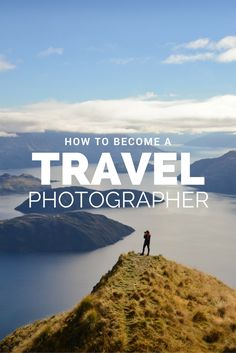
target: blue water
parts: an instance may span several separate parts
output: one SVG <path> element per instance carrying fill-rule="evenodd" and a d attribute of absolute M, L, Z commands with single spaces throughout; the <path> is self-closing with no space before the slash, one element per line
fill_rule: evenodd
<path fill-rule="evenodd" d="M 164 203 L 154 209 L 148 208 L 120 210 L 105 209 L 92 211 L 96 213 L 102 213 L 112 218 L 134 227 L 136 231 L 128 237 L 111 246 L 81 255 L 72 254 L 64 255 L 0 255 L 0 337 L 3 337 L 17 327 L 32 321 L 70 308 L 74 305 L 85 295 L 90 292 L 92 288 L 104 273 L 112 267 L 121 253 L 133 250 L 137 252 L 141 249 L 143 231 L 148 227 L 152 233 L 151 254 L 162 254 L 167 257 L 217 276 L 232 287 L 236 287 L 235 267 L 236 263 L 235 251 L 236 245 L 236 237 L 235 233 L 236 225 L 236 198 L 213 194 L 209 194 L 209 208 L 191 209 L 176 208 L 174 204 L 167 209 Z M 13 209 L 27 197 L 23 195 L 1 196 L 0 207 L 0 219 L 10 218 L 20 214 Z M 153 173 L 148 173 L 140 190 L 153 191 Z M 7 172 L 18 174 L 24 172 L 39 176 L 39 169 L 27 169 Z M 60 180 L 60 167 L 54 167 L 51 174 L 54 179 Z M 130 187 L 127 175 L 122 175 L 122 187 Z M 181 186 L 169 188 L 169 192 L 174 193 L 178 190 L 184 190 Z M 109 183 L 104 183 L 101 188 L 110 187 Z M 211 156 L 220 153 L 211 151 Z M 164 191 L 164 187 L 157 190 Z M 61 185 L 59 181 L 55 186 Z"/>

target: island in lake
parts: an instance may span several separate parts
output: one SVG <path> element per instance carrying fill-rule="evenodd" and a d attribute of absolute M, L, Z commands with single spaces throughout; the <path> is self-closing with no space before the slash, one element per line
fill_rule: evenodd
<path fill-rule="evenodd" d="M 135 230 L 131 227 L 101 215 L 92 214 L 85 212 L 71 212 L 59 215 L 32 214 L 14 218 L 13 219 L 0 221 L 0 253 L 22 253 L 45 252 L 84 252 L 89 251 L 112 244 L 131 234 Z"/>
<path fill-rule="evenodd" d="M 39 191 L 40 191 L 51 188 L 51 186 L 42 186 L 41 184 L 41 180 L 38 178 L 28 174 L 15 175 L 7 174 L 9 173 L 5 173 L 1 175 L 0 176 L 0 195 L 19 194 L 24 194 L 32 190 Z"/>

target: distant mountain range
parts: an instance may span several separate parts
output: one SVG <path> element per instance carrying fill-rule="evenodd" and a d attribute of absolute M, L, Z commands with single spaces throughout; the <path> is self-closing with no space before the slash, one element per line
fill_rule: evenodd
<path fill-rule="evenodd" d="M 90 196 L 94 193 L 92 200 L 93 204 L 98 205 L 101 203 L 101 197 L 105 198 L 104 199 L 104 203 L 98 208 L 106 208 L 116 204 L 116 199 L 119 199 L 121 204 L 121 208 L 125 208 L 132 207 L 131 203 L 127 201 L 124 207 L 122 206 L 125 199 L 125 193 L 130 193 L 130 196 L 126 198 L 130 200 L 132 195 L 134 198 L 132 202 L 134 205 L 138 204 L 139 199 L 142 197 L 143 192 L 139 190 L 131 189 L 122 189 L 100 190 L 101 191 L 90 189 L 90 188 L 71 186 L 73 187 L 63 187 L 52 189 L 47 190 L 40 192 L 40 201 L 33 203 L 32 204 L 30 209 L 29 204 L 29 199 L 26 200 L 14 209 L 26 214 L 29 213 L 62 213 L 70 211 L 90 209 L 92 208 L 90 200 Z M 144 191 L 147 200 L 151 205 L 153 202 L 153 194 Z M 61 203 L 58 201 L 60 194 L 61 196 L 64 192 L 63 199 L 63 205 L 69 205 L 71 202 L 72 196 L 74 200 L 70 207 L 63 207 Z M 52 199 L 56 197 L 56 207 L 54 207 L 54 202 L 45 202 L 45 208 L 43 201 L 45 199 Z M 147 206 L 143 201 L 138 207 Z M 83 193 L 82 198 L 82 203 L 78 194 L 79 193 Z M 161 199 L 156 196 L 155 197 L 156 202 Z M 111 196 L 108 199 L 108 194 Z M 37 194 L 36 198 L 39 196 Z"/>
<path fill-rule="evenodd" d="M 34 214 L 18 217 L 8 220 L 0 221 L 0 252 L 9 253 L 50 252 L 83 252 L 92 250 L 112 244 L 120 240 L 124 237 L 132 233 L 135 229 L 101 215 L 92 214 L 84 212 L 72 212 L 61 215 L 44 215 Z"/>
<path fill-rule="evenodd" d="M 71 310 L 29 324 L 18 329 L 0 342 L 0 352 L 5 353 L 46 352 L 81 352 L 88 353 L 92 352 L 115 353 L 141 352 L 172 353 L 178 352 L 185 353 L 236 353 L 236 313 L 235 309 L 236 291 L 227 286 L 214 277 L 168 260 L 161 256 L 142 256 L 130 253 L 121 256 L 111 271 L 104 275 L 94 288 L 91 294 L 87 296 Z"/>
<path fill-rule="evenodd" d="M 120 152 L 131 152 L 134 161 L 139 161 L 142 152 L 161 152 L 160 148 L 152 146 L 115 146 L 111 143 L 106 146 L 98 146 L 95 144 L 94 137 L 107 137 L 111 140 L 115 137 L 123 137 L 127 138 L 131 136 L 136 137 L 145 137 L 145 134 L 135 134 L 131 135 L 117 134 L 92 134 L 51 131 L 32 133 L 18 133 L 16 137 L 0 137 L 0 170 L 10 169 L 27 168 L 40 166 L 38 162 L 32 162 L 32 152 L 80 152 L 85 154 L 90 163 L 96 163 L 102 152 L 110 152 L 114 161 L 119 164 L 121 161 Z M 180 144 L 184 143 L 187 146 L 210 147 L 219 147 L 232 148 L 236 147 L 236 134 L 224 132 L 223 133 L 195 134 L 158 134 L 150 134 L 149 137 L 155 138 L 157 135 L 162 143 L 166 137 L 170 137 L 172 144 Z M 67 146 L 64 143 L 65 137 L 74 138 L 91 137 L 89 145 Z M 53 162 L 52 165 L 59 165 L 61 162 Z M 166 151 L 171 149 L 167 146 Z"/>
<path fill-rule="evenodd" d="M 11 175 L 7 173 L 0 175 L 0 195 L 17 194 L 23 194 L 28 192 L 32 190 L 39 191 L 40 191 L 51 188 L 51 186 L 43 186 L 41 185 L 41 181 L 40 179 L 28 174 L 15 175 Z"/>
<path fill-rule="evenodd" d="M 157 152 L 161 149 L 151 146 L 114 146 L 113 144 L 109 144 L 106 146 L 97 146 L 95 143 L 94 137 L 107 137 L 111 140 L 115 137 L 128 137 L 127 135 L 113 134 L 108 135 L 100 134 L 88 134 L 65 132 L 48 131 L 40 133 L 20 133 L 15 137 L 0 137 L 0 170 L 34 167 L 40 166 L 38 162 L 32 162 L 32 152 L 79 152 L 85 154 L 90 163 L 96 163 L 98 160 L 102 152 L 107 152 L 111 153 L 113 160 L 119 163 L 121 161 L 120 152 L 131 152 L 132 154 L 133 160 L 139 160 L 142 152 Z M 81 146 L 83 145 L 75 146 L 65 146 L 65 137 L 74 138 L 90 137 L 91 139 L 89 145 Z M 52 165 L 59 165 L 61 162 L 53 162 Z"/>
<path fill-rule="evenodd" d="M 185 144 L 186 146 L 207 147 L 215 147 L 232 148 L 236 148 L 236 133 L 220 132 L 216 132 L 212 133 L 199 135 L 195 138 L 189 139 L 189 141 L 186 141 Z"/>
<path fill-rule="evenodd" d="M 212 158 L 204 159 L 194 162 L 191 166 L 191 176 L 205 176 L 205 185 L 196 186 L 199 190 L 203 190 L 208 192 L 212 192 L 225 194 L 236 195 L 236 150 L 230 151 L 222 156 L 217 158 Z M 180 175 L 178 178 L 180 179 Z"/>

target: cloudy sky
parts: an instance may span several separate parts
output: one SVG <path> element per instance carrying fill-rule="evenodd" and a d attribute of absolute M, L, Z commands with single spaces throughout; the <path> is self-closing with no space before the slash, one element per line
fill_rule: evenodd
<path fill-rule="evenodd" d="M 236 131 L 236 23 L 235 19 L 236 1 L 232 0 L 171 0 L 121 0 L 117 1 L 105 0 L 53 0 L 49 1 L 12 0 L 0 2 L 0 135 L 22 131 L 42 131 L 50 129 L 108 132 L 182 131 L 186 130 L 199 131 Z"/>

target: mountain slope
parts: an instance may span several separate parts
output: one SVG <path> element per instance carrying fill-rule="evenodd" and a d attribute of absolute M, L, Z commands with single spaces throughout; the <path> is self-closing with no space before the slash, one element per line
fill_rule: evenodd
<path fill-rule="evenodd" d="M 197 186 L 198 189 L 206 191 L 227 194 L 236 195 L 236 151 L 233 150 L 217 158 L 202 159 L 193 163 L 191 166 L 191 176 L 205 176 L 205 185 Z M 180 176 L 177 178 L 180 179 Z"/>
<path fill-rule="evenodd" d="M 17 330 L 3 340 L 0 344 L 0 352 L 124 352 L 201 353 L 212 352 L 217 353 L 236 352 L 236 292 L 213 277 L 167 260 L 161 256 L 142 256 L 130 253 L 120 257 L 117 263 L 107 275 L 103 276 L 90 295 L 84 298 L 81 303 L 72 310 L 26 326 Z"/>
<path fill-rule="evenodd" d="M 101 215 L 92 214 L 84 212 L 72 212 L 61 215 L 52 215 L 32 214 L 15 218 L 8 220 L 0 221 L 0 252 L 15 252 L 19 253 L 36 252 L 83 252 L 92 250 L 112 244 L 120 240 L 124 237 L 132 233 L 134 229 L 121 223 Z"/>

